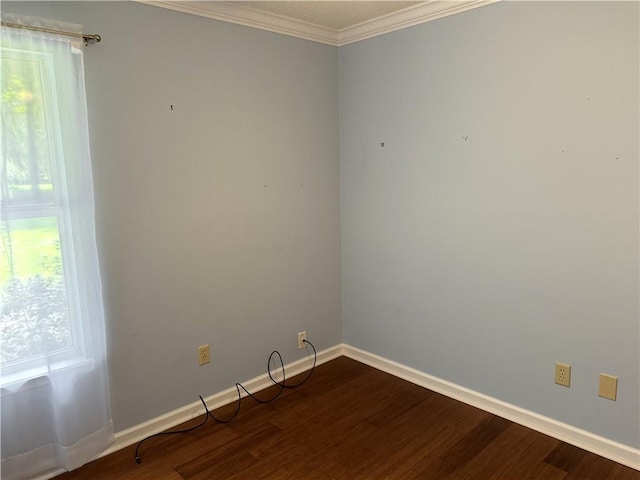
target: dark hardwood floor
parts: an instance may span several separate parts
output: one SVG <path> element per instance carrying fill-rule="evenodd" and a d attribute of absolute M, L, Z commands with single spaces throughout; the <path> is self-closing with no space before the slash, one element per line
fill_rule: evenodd
<path fill-rule="evenodd" d="M 146 442 L 141 449 L 142 465 L 137 465 L 134 460 L 135 445 L 93 462 L 75 471 L 59 476 L 58 480 L 86 479 L 101 480 L 308 479 L 364 479 L 555 480 L 640 480 L 639 472 L 534 431 L 376 370 L 344 357 L 318 367 L 309 381 L 295 390 L 288 390 L 272 404 L 261 405 L 244 398 L 241 412 L 233 422 L 223 425 L 210 422 L 189 434 L 159 437 Z M 214 413 L 222 418 L 234 409 L 232 404 Z M 195 419 L 182 427 L 196 425 L 202 419 Z M 259 396 L 269 396 L 264 390 Z"/>

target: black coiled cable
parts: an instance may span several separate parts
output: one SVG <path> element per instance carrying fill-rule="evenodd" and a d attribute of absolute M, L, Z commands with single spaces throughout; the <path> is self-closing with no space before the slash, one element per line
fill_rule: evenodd
<path fill-rule="evenodd" d="M 206 415 L 201 423 L 192 427 L 186 429 L 167 431 L 149 435 L 138 442 L 135 452 L 135 460 L 138 465 L 142 463 L 139 453 L 143 443 L 152 438 L 166 435 L 185 434 L 200 428 L 204 426 L 210 418 L 218 423 L 229 423 L 237 416 L 240 411 L 242 399 L 241 388 L 251 398 L 258 403 L 265 404 L 275 401 L 282 393 L 287 388 L 294 388 L 299 386 L 308 381 L 315 369 L 317 360 L 317 352 L 313 344 L 306 339 L 302 341 L 313 349 L 314 358 L 312 367 L 304 379 L 297 383 L 292 385 L 287 385 L 284 364 L 281 354 L 275 350 L 270 354 L 267 364 L 267 370 L 269 377 L 274 384 L 281 387 L 270 399 L 260 399 L 250 392 L 240 383 L 235 384 L 237 391 L 238 400 L 236 409 L 232 415 L 226 419 L 220 419 L 216 417 L 209 410 L 203 397 L 199 395 L 199 398 L 205 409 Z M 278 358 L 281 366 L 282 374 L 282 381 L 278 382 L 273 376 L 271 370 L 271 362 L 276 354 Z"/>

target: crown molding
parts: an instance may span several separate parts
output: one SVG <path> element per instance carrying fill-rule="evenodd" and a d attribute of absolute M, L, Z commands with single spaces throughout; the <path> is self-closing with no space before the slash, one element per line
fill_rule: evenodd
<path fill-rule="evenodd" d="M 501 0 L 470 0 L 462 1 L 440 0 L 430 0 L 417 5 L 370 20 L 338 31 L 338 37 L 337 46 L 345 45 L 391 32 L 451 15 L 460 13 L 494 3 Z"/>
<path fill-rule="evenodd" d="M 341 46 L 447 16 L 459 13 L 501 1 L 499 0 L 431 0 L 340 30 L 331 29 L 307 22 L 239 5 L 226 1 L 207 2 L 172 0 L 134 0 L 140 3 L 236 24 L 269 31 L 334 46 Z"/>
<path fill-rule="evenodd" d="M 200 16 L 291 36 L 330 45 L 337 46 L 338 31 L 291 18 L 282 16 L 259 10 L 234 4 L 226 1 L 206 2 L 170 0 L 133 0 L 140 3 Z"/>

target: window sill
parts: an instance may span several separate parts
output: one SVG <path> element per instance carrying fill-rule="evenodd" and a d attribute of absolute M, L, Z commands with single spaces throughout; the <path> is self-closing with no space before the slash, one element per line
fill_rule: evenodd
<path fill-rule="evenodd" d="M 0 374 L 0 388 L 12 390 L 21 386 L 27 382 L 53 375 L 62 375 L 66 373 L 76 374 L 83 370 L 88 371 L 93 369 L 96 363 L 94 359 L 78 358 L 74 358 L 45 365 L 23 369 L 14 373 L 6 374 L 3 370 Z"/>

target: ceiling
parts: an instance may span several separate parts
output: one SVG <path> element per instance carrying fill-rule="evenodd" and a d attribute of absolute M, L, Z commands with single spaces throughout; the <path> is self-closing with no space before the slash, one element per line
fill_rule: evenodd
<path fill-rule="evenodd" d="M 236 1 L 235 4 L 299 20 L 330 29 L 339 30 L 395 12 L 425 2 L 417 1 Z"/>
<path fill-rule="evenodd" d="M 369 1 L 363 0 L 323 1 L 209 1 L 187 0 L 137 0 L 143 3 L 192 14 L 270 31 L 336 46 L 340 46 L 446 16 L 458 13 L 493 3 L 500 0 L 437 0 L 415 1 Z"/>

